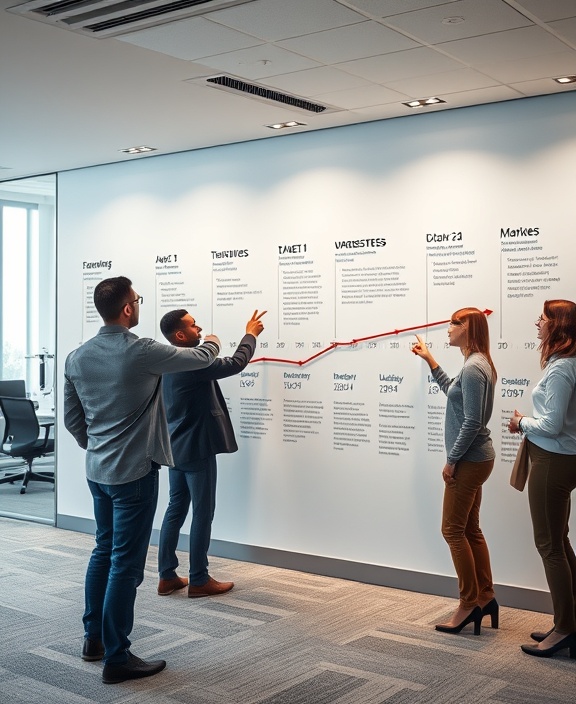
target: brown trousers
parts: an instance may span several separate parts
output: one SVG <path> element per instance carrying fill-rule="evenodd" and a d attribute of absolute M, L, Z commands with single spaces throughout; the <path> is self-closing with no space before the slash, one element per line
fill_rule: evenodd
<path fill-rule="evenodd" d="M 565 455 L 549 452 L 529 442 L 529 451 L 532 464 L 528 482 L 528 495 L 536 547 L 542 559 L 553 605 L 555 630 L 565 634 L 576 633 L 576 557 L 568 537 L 568 525 L 571 503 L 571 492 L 576 486 L 576 455 Z"/>
<path fill-rule="evenodd" d="M 458 580 L 461 607 L 467 609 L 472 608 L 480 602 L 484 605 L 494 597 L 489 551 L 479 524 L 479 518 L 483 484 L 489 477 L 493 468 L 494 459 L 482 462 L 461 461 L 456 465 L 455 484 L 445 486 L 442 519 L 442 533 L 450 549 Z"/>

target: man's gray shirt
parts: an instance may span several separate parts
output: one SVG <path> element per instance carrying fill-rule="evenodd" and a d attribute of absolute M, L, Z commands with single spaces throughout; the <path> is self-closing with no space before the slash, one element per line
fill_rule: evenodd
<path fill-rule="evenodd" d="M 160 386 L 162 373 L 201 369 L 210 365 L 219 353 L 218 344 L 209 341 L 197 348 L 180 348 L 163 344 L 149 338 L 140 338 L 121 325 L 107 325 L 102 327 L 97 335 L 69 354 L 65 362 L 64 425 L 82 448 L 86 449 L 86 476 L 92 481 L 108 485 L 124 484 L 141 478 L 150 471 L 151 462 L 172 466 L 173 462 L 165 413 Z"/>

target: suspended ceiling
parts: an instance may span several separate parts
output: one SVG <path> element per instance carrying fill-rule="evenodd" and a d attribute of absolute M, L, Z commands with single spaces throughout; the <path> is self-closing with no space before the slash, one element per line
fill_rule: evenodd
<path fill-rule="evenodd" d="M 559 85 L 552 78 L 576 73 L 576 0 L 250 0 L 237 4 L 214 0 L 194 9 L 197 14 L 176 19 L 162 18 L 157 26 L 127 28 L 115 36 L 97 37 L 6 11 L 18 4 L 17 0 L 0 0 L 0 181 L 87 166 L 143 158 L 120 153 L 120 149 L 143 145 L 155 148 L 155 155 L 377 120 L 469 106 L 574 90 L 576 84 Z M 224 74 L 250 84 L 326 106 L 322 113 L 310 113 L 284 104 L 209 87 L 206 78 Z M 413 111 L 402 103 L 434 96 L 446 102 Z M 275 132 L 266 125 L 294 120 L 305 125 Z"/>

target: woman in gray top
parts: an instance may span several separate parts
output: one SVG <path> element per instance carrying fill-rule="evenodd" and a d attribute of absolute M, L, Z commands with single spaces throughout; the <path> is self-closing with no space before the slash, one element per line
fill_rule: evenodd
<path fill-rule="evenodd" d="M 449 546 L 457 575 L 460 597 L 459 607 L 447 622 L 436 625 L 436 630 L 449 633 L 459 633 L 466 624 L 474 622 L 474 635 L 479 635 L 483 616 L 490 615 L 492 628 L 498 628 L 498 606 L 494 594 L 489 553 L 479 522 L 482 486 L 491 474 L 495 455 L 487 425 L 492 413 L 496 372 L 489 350 L 489 334 L 486 316 L 477 308 L 463 308 L 453 313 L 448 330 L 449 345 L 460 348 L 465 359 L 462 371 L 451 380 L 434 359 L 422 338 L 418 336 L 412 351 L 427 362 L 434 378 L 447 397 L 445 427 L 446 463 L 442 471 L 445 486 L 442 517 L 442 533 Z"/>
<path fill-rule="evenodd" d="M 525 653 L 536 656 L 549 657 L 560 650 L 569 648 L 570 658 L 576 658 L 576 557 L 568 537 L 571 493 L 576 487 L 576 303 L 565 300 L 545 301 L 543 311 L 536 323 L 540 340 L 541 366 L 544 370 L 543 376 L 532 392 L 533 417 L 524 416 L 516 410 L 509 423 L 510 432 L 524 432 L 527 438 L 531 467 L 528 485 L 529 502 L 536 547 L 542 559 L 552 600 L 554 615 L 554 627 L 548 632 L 535 632 L 530 635 L 538 644 L 520 646 Z"/>

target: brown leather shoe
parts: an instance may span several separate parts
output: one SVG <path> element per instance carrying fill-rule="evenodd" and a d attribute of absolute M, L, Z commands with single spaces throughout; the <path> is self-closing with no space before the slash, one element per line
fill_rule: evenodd
<path fill-rule="evenodd" d="M 194 598 L 219 595 L 229 591 L 233 588 L 234 584 L 233 582 L 219 582 L 210 577 L 204 585 L 199 586 L 191 585 L 188 586 L 188 598 Z"/>
<path fill-rule="evenodd" d="M 188 585 L 188 579 L 176 576 L 175 578 L 171 579 L 160 579 L 158 586 L 158 595 L 168 595 L 172 594 L 176 590 L 182 589 Z"/>

